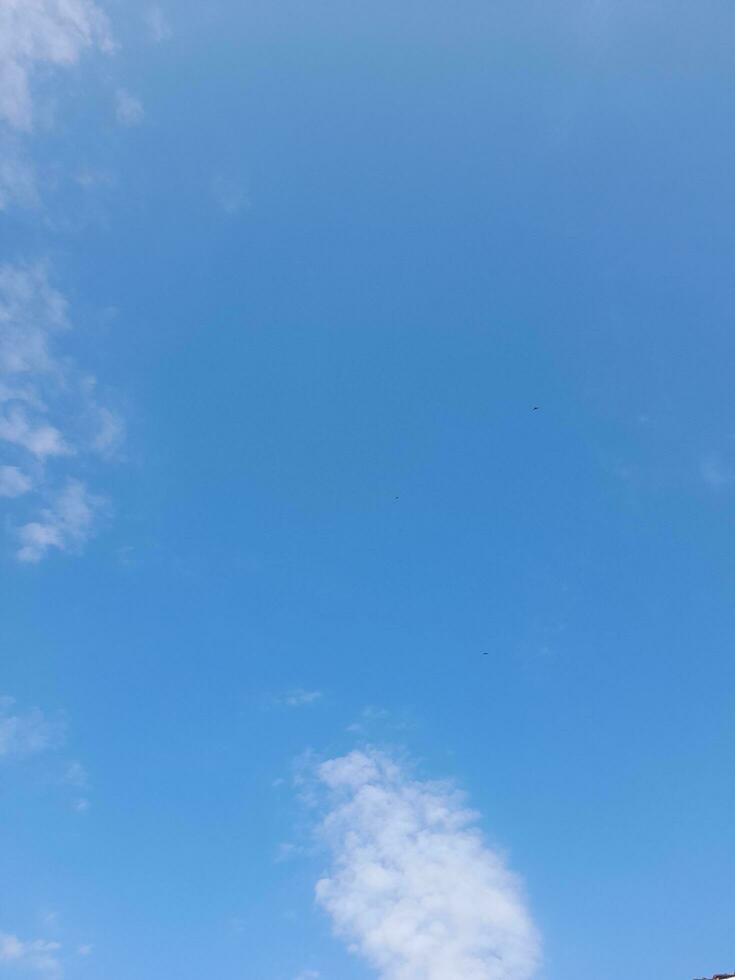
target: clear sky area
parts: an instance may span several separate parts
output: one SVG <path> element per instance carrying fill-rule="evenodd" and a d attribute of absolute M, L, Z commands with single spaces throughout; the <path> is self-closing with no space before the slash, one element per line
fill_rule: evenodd
<path fill-rule="evenodd" d="M 54 980 L 567 980 L 699 977 L 735 969 L 735 658 L 735 5 L 724 0 L 309 0 L 0 0 L 0 978 Z"/>

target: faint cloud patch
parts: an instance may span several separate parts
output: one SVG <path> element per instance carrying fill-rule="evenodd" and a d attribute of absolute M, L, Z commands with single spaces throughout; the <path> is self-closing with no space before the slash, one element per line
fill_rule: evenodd
<path fill-rule="evenodd" d="M 78 186 L 87 189 L 101 187 L 114 188 L 117 184 L 117 180 L 114 174 L 108 171 L 89 169 L 84 168 L 78 171 L 74 179 Z"/>
<path fill-rule="evenodd" d="M 24 712 L 15 708 L 15 699 L 8 697 L 0 697 L 0 759 L 19 759 L 59 747 L 64 741 L 64 727 L 60 722 L 50 719 L 37 707 Z"/>
<path fill-rule="evenodd" d="M 321 691 L 316 690 L 294 689 L 276 699 L 277 703 L 283 706 L 293 708 L 303 707 L 314 704 L 322 699 L 323 695 Z"/>
<path fill-rule="evenodd" d="M 89 790 L 89 778 L 86 770 L 77 760 L 69 764 L 66 771 L 64 780 L 66 784 L 81 792 Z M 75 812 L 82 814 L 87 812 L 90 806 L 90 802 L 87 796 L 80 796 L 73 801 L 72 806 Z"/>
<path fill-rule="evenodd" d="M 277 846 L 275 858 L 276 863 L 284 863 L 294 859 L 304 854 L 305 850 L 302 846 L 289 842 L 282 842 Z"/>
<path fill-rule="evenodd" d="M 23 941 L 16 936 L 5 932 L 0 932 L 0 965 L 18 968 L 52 978 L 61 976 L 62 970 L 58 954 L 61 947 L 60 943 L 44 940 Z"/>
<path fill-rule="evenodd" d="M 235 216 L 244 210 L 248 210 L 251 206 L 250 196 L 246 187 L 241 181 L 221 175 L 217 175 L 213 179 L 211 185 L 211 192 L 215 202 L 220 210 L 229 216 Z"/>
<path fill-rule="evenodd" d="M 115 99 L 116 117 L 119 124 L 124 126 L 131 127 L 138 125 L 142 122 L 145 116 L 145 112 L 141 101 L 126 90 L 124 89 L 118 89 Z"/>
<path fill-rule="evenodd" d="M 733 479 L 733 473 L 732 468 L 725 463 L 719 455 L 713 453 L 707 455 L 701 460 L 700 467 L 700 475 L 705 484 L 714 491 L 721 491 L 732 483 Z"/>
<path fill-rule="evenodd" d="M 10 466 L 4 465 L 0 467 L 0 497 L 13 498 L 18 497 L 30 491 L 33 485 L 32 481 L 29 476 L 16 466 Z"/>
<path fill-rule="evenodd" d="M 77 788 L 84 789 L 88 788 L 89 782 L 88 775 L 84 767 L 77 761 L 72 761 L 68 766 L 65 775 L 65 782 L 70 785 Z"/>
<path fill-rule="evenodd" d="M 145 12 L 144 17 L 149 37 L 154 43 L 161 43 L 171 38 L 172 34 L 172 30 L 169 22 L 162 8 L 158 5 L 153 5 Z"/>
<path fill-rule="evenodd" d="M 40 202 L 34 170 L 31 164 L 11 141 L 0 140 L 0 211 L 6 210 L 12 203 L 27 208 L 33 208 L 38 206 Z"/>
<path fill-rule="evenodd" d="M 367 705 L 361 711 L 357 719 L 347 726 L 346 731 L 351 734 L 359 736 L 363 738 L 378 739 L 381 735 L 403 733 L 415 727 L 415 721 L 403 712 L 396 713 L 374 705 Z"/>

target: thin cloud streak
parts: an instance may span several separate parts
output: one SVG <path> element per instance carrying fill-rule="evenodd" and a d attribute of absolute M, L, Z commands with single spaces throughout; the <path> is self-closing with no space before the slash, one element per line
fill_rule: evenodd
<path fill-rule="evenodd" d="M 287 707 L 301 707 L 311 705 L 322 699 L 323 695 L 321 691 L 315 690 L 295 689 L 288 692 L 278 699 L 278 703 Z"/>
<path fill-rule="evenodd" d="M 347 941 L 351 950 L 361 955 L 383 980 L 527 980 L 535 976 L 540 963 L 540 939 L 527 908 L 519 879 L 507 868 L 503 857 L 485 844 L 475 825 L 476 815 L 465 808 L 461 796 L 448 785 L 413 780 L 390 756 L 368 749 L 330 760 L 317 767 L 318 780 L 328 793 L 330 803 L 319 830 L 332 855 L 332 868 L 316 885 L 316 900 L 331 917 L 336 933 Z"/>

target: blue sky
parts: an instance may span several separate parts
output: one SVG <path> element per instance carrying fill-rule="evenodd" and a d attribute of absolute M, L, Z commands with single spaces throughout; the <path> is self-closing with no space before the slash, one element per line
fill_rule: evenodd
<path fill-rule="evenodd" d="M 735 394 L 732 314 L 735 12 L 723 2 L 352 2 L 144 3 L 115 0 L 0 0 L 0 793 L 0 977 L 135 980 L 583 980 L 659 974 L 687 978 L 732 969 L 733 789 Z"/>

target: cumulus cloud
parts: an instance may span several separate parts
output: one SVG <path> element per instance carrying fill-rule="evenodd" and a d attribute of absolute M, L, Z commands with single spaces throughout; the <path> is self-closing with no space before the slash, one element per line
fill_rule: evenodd
<path fill-rule="evenodd" d="M 16 936 L 5 932 L 0 932 L 0 966 L 16 967 L 29 972 L 34 972 L 47 977 L 59 977 L 62 971 L 58 953 L 61 948 L 60 943 L 42 940 L 23 941 Z"/>
<path fill-rule="evenodd" d="M 82 372 L 71 357 L 59 350 L 60 339 L 71 330 L 67 301 L 51 284 L 44 264 L 1 266 L 0 276 L 0 496 L 8 500 L 30 495 L 35 511 L 20 528 L 19 559 L 35 563 L 52 549 L 77 552 L 93 532 L 102 501 L 71 473 L 58 473 L 83 456 L 114 457 L 125 435 L 122 421 L 113 411 L 98 402 L 96 378 Z"/>
<path fill-rule="evenodd" d="M 508 868 L 502 856 L 485 843 L 475 825 L 476 815 L 466 809 L 461 796 L 448 785 L 413 780 L 393 759 L 372 749 L 329 760 L 318 767 L 318 780 L 329 794 L 328 810 L 319 829 L 333 857 L 331 870 L 316 886 L 316 898 L 332 919 L 336 932 L 350 944 L 350 949 L 364 957 L 382 980 L 527 980 L 536 975 L 540 958 L 540 940 L 528 910 L 518 878 Z"/>
<path fill-rule="evenodd" d="M 124 89 L 119 89 L 116 94 L 116 116 L 118 121 L 121 125 L 131 127 L 139 124 L 143 121 L 145 114 L 143 106 L 140 100 Z"/>
<path fill-rule="evenodd" d="M 23 562 L 36 563 L 46 556 L 48 550 L 54 548 L 64 552 L 78 553 L 91 535 L 103 504 L 101 499 L 89 493 L 85 485 L 79 480 L 69 479 L 63 489 L 55 495 L 50 506 L 42 509 L 38 520 L 27 523 L 19 528 L 18 535 L 20 544 L 17 553 L 18 559 Z"/>
<path fill-rule="evenodd" d="M 63 733 L 59 724 L 49 720 L 37 707 L 23 713 L 15 709 L 15 703 L 12 698 L 0 697 L 0 758 L 8 759 L 29 756 L 58 746 L 62 739 Z"/>

